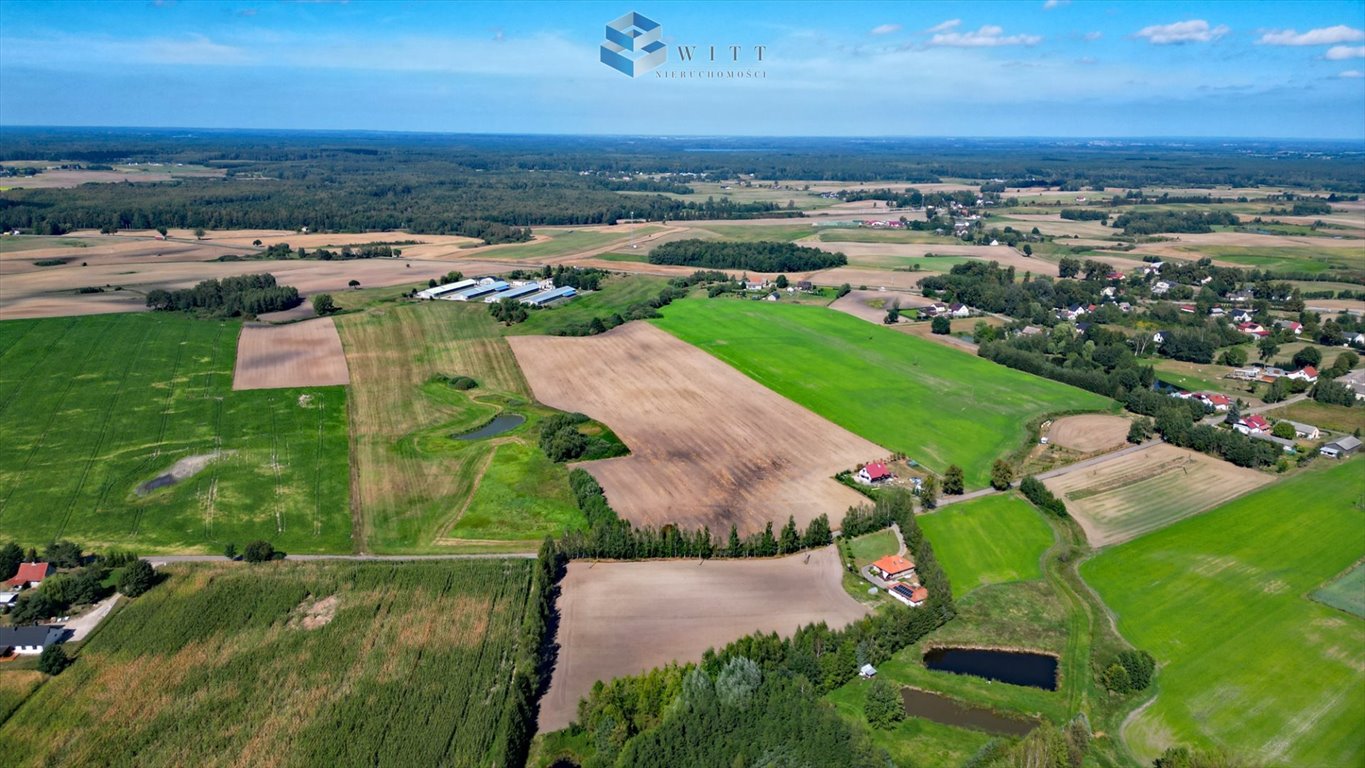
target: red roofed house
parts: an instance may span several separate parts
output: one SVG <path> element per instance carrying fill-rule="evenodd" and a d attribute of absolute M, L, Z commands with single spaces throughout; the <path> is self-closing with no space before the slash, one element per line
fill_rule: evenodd
<path fill-rule="evenodd" d="M 1308 365 L 1303 368 L 1292 373 L 1288 374 L 1287 378 L 1295 380 L 1300 380 L 1308 382 L 1316 382 L 1318 378 L 1318 372 L 1313 365 Z"/>
<path fill-rule="evenodd" d="M 1213 393 L 1202 393 L 1197 397 L 1202 403 L 1218 412 L 1226 412 L 1229 408 L 1231 403 L 1231 399 L 1224 395 Z"/>
<path fill-rule="evenodd" d="M 1237 325 L 1237 330 L 1246 334 L 1263 338 L 1269 336 L 1270 332 L 1266 330 L 1259 324 L 1252 322 L 1242 322 Z"/>
<path fill-rule="evenodd" d="M 889 594 L 901 602 L 911 607 L 919 607 L 927 600 L 928 594 L 927 589 L 922 586 L 911 587 L 909 584 L 894 584 L 888 591 Z"/>
<path fill-rule="evenodd" d="M 891 580 L 910 577 L 914 575 L 915 565 L 913 561 L 899 555 L 888 555 L 874 562 L 871 567 L 883 580 Z"/>
<path fill-rule="evenodd" d="M 1269 433 L 1272 427 L 1266 418 L 1258 414 L 1245 417 L 1240 420 L 1234 425 L 1234 429 L 1246 435 L 1254 434 Z"/>
<path fill-rule="evenodd" d="M 885 481 L 891 478 L 891 474 L 884 463 L 878 462 L 874 462 L 866 465 L 855 474 L 857 481 L 866 485 L 870 485 Z"/>
<path fill-rule="evenodd" d="M 42 562 L 29 562 L 20 564 L 17 574 L 6 582 L 6 585 L 13 589 L 22 589 L 34 586 L 40 583 L 48 576 L 54 573 L 55 569 L 50 563 Z"/>

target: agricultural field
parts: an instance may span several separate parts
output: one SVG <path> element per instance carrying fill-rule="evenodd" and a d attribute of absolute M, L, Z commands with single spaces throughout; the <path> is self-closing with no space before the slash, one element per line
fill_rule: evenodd
<path fill-rule="evenodd" d="M 708 526 L 715 536 L 724 537 L 733 523 L 742 534 L 761 530 L 769 520 L 779 529 L 790 513 L 801 527 L 822 513 L 837 513 L 863 500 L 860 494 L 832 479 L 839 472 L 888 455 L 888 451 L 825 420 L 748 379 L 716 359 L 646 323 L 635 322 L 589 338 L 518 336 L 508 338 L 539 402 L 562 410 L 581 412 L 611 427 L 632 451 L 632 456 L 589 462 L 583 465 L 600 482 L 617 513 L 637 524 L 660 527 L 672 524 L 688 530 Z"/>
<path fill-rule="evenodd" d="M 529 259 L 547 259 L 601 248 L 618 243 L 625 245 L 630 239 L 642 237 L 662 231 L 662 227 L 653 226 L 626 228 L 576 229 L 570 230 L 552 229 L 536 230 L 537 241 L 530 243 L 496 247 L 487 251 L 485 255 L 491 258 L 524 260 Z"/>
<path fill-rule="evenodd" d="M 173 551 L 220 552 L 225 544 L 264 538 L 288 552 L 346 552 L 352 547 L 348 499 L 346 391 L 338 386 L 232 391 L 232 376 L 240 322 L 196 319 L 180 314 L 146 313 L 0 322 L 0 417 L 7 427 L 0 448 L 0 537 L 38 546 L 57 538 L 72 538 L 92 549 L 115 545 L 145 553 Z"/>
<path fill-rule="evenodd" d="M 169 766 L 410 764 L 415 765 L 500 765 L 513 714 L 505 707 L 531 581 L 532 560 L 391 563 L 322 562 L 248 565 L 168 565 L 166 581 L 119 611 L 80 650 L 74 666 L 40 686 L 0 728 L 8 766 L 40 766 L 49 764 Z"/>
<path fill-rule="evenodd" d="M 1307 244 L 1303 247 L 1240 245 L 1204 245 L 1179 249 L 1185 259 L 1195 259 L 1206 256 L 1231 266 L 1276 271 L 1322 274 L 1337 270 L 1360 269 L 1359 249 L 1342 249 L 1337 241 L 1324 240 L 1321 245 Z"/>
<path fill-rule="evenodd" d="M 1342 610 L 1365 620 L 1365 564 L 1357 563 L 1350 570 L 1311 593 L 1311 598 L 1325 605 Z"/>
<path fill-rule="evenodd" d="M 731 300 L 684 300 L 665 307 L 663 318 L 651 322 L 723 360 L 761 384 L 857 434 L 941 472 L 953 463 L 964 467 L 968 486 L 986 486 L 991 462 L 1020 447 L 1029 436 L 1028 423 L 1054 411 L 1105 410 L 1113 402 L 1095 394 L 1009 369 L 940 345 L 872 325 L 860 319 L 824 308 Z"/>
<path fill-rule="evenodd" d="M 876 243 L 934 243 L 948 245 L 961 245 L 961 239 L 937 235 L 931 232 L 908 230 L 867 229 L 863 228 L 834 228 L 826 227 L 817 229 L 816 235 L 821 242 Z"/>
<path fill-rule="evenodd" d="M 549 689 L 540 704 L 540 732 L 547 732 L 566 727 L 576 717 L 578 701 L 587 695 L 596 681 L 635 674 L 673 662 L 699 661 L 704 651 L 757 631 L 789 634 L 805 624 L 823 621 L 834 627 L 842 627 L 865 615 L 867 609 L 842 591 L 840 559 L 834 546 L 811 552 L 767 559 L 570 563 L 560 586 L 558 643 L 560 650 Z"/>
<path fill-rule="evenodd" d="M 984 585 L 1042 579 L 1041 558 L 1053 541 L 1053 531 L 1029 502 L 1011 494 L 990 496 L 947 506 L 919 518 L 920 525 L 951 582 L 955 597 L 961 597 Z"/>
<path fill-rule="evenodd" d="M 586 329 L 591 320 L 598 317 L 606 318 L 615 313 L 625 314 L 632 306 L 655 299 L 667 283 L 667 278 L 647 275 L 613 275 L 603 281 L 601 290 L 585 293 L 569 301 L 550 308 L 530 311 L 529 319 L 504 330 L 508 335 L 525 335 L 554 334 L 575 327 Z"/>
<path fill-rule="evenodd" d="M 232 387 L 239 390 L 310 386 L 344 385 L 350 382 L 344 353 L 333 321 L 330 317 L 276 326 L 251 323 L 244 325 L 239 337 Z"/>
<path fill-rule="evenodd" d="M 1063 417 L 1054 421 L 1045 432 L 1052 444 L 1084 453 L 1088 453 L 1120 447 L 1126 443 L 1127 435 L 1132 422 L 1122 416 L 1096 415 L 1080 415 Z"/>
<path fill-rule="evenodd" d="M 698 233 L 690 236 L 704 237 L 708 233 L 727 241 L 746 242 L 769 241 L 781 241 L 786 242 L 799 240 L 813 236 L 816 230 L 810 223 L 797 220 L 789 224 L 724 224 L 708 223 L 696 226 L 682 224 L 687 231 Z"/>
<path fill-rule="evenodd" d="M 1274 478 L 1266 473 L 1239 467 L 1204 454 L 1162 443 L 1158 443 L 1128 454 L 1111 458 L 1081 470 L 1045 480 L 1047 488 L 1064 500 L 1070 513 L 1082 527 L 1091 546 L 1097 548 L 1128 541 L 1214 507 L 1271 482 Z"/>
<path fill-rule="evenodd" d="M 1360 534 L 1365 512 L 1365 493 L 1358 459 L 1302 474 L 1217 509 L 1103 553 L 1081 567 L 1082 574 L 1113 610 L 1124 636 L 1156 657 L 1159 667 L 1156 700 L 1133 717 L 1121 733 L 1138 758 L 1146 762 L 1172 742 L 1219 745 L 1260 764 L 1358 766 L 1365 757 L 1359 726 L 1365 719 L 1365 654 L 1365 621 L 1312 601 L 1306 596 L 1365 556 Z"/>
<path fill-rule="evenodd" d="M 548 460 L 537 446 L 539 421 L 555 412 L 536 404 L 499 326 L 482 303 L 434 302 L 385 306 L 338 318 L 351 376 L 353 461 L 355 470 L 356 540 L 361 551 L 413 551 L 449 546 L 533 550 L 543 537 L 581 526 L 584 522 L 568 490 L 567 469 Z M 500 416 L 521 416 L 526 420 L 505 432 L 472 441 L 457 438 Z M 478 386 L 468 390 L 457 390 L 434 376 L 471 376 Z"/>
<path fill-rule="evenodd" d="M 1312 400 L 1303 400 L 1267 412 L 1266 416 L 1273 419 L 1287 419 L 1316 426 L 1322 429 L 1344 434 L 1352 434 L 1359 430 L 1365 431 L 1365 407 L 1356 406 L 1348 407 L 1319 403 Z"/>

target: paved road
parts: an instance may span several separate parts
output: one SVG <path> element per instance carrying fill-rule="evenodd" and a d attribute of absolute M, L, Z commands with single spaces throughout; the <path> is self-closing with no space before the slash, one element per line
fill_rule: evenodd
<path fill-rule="evenodd" d="M 1306 391 L 1289 397 L 1282 401 L 1245 409 L 1240 412 L 1244 416 L 1258 414 L 1263 414 L 1268 411 L 1287 406 L 1306 400 L 1310 396 Z M 1223 422 L 1227 416 L 1226 412 L 1214 413 L 1204 419 L 1202 423 L 1215 425 Z"/>
<path fill-rule="evenodd" d="M 119 599 L 120 595 L 116 594 L 98 603 L 94 608 L 83 615 L 65 623 L 63 627 L 71 633 L 64 641 L 71 643 L 78 642 L 84 639 L 110 612 Z"/>
<path fill-rule="evenodd" d="M 289 555 L 286 560 L 295 561 L 340 560 L 345 561 L 416 561 L 439 560 L 488 559 L 534 559 L 538 554 L 531 552 L 516 552 L 512 553 L 480 553 L 458 554 L 410 555 L 342 554 L 327 555 L 309 554 Z M 150 555 L 142 558 L 155 566 L 174 563 L 205 562 L 228 562 L 222 555 Z"/>

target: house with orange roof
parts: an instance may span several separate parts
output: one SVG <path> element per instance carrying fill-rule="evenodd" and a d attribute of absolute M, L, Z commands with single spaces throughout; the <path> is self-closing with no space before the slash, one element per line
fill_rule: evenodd
<path fill-rule="evenodd" d="M 874 562 L 871 567 L 883 580 L 894 580 L 908 578 L 914 575 L 915 566 L 914 562 L 900 555 L 888 555 Z"/>
<path fill-rule="evenodd" d="M 4 583 L 7 587 L 13 590 L 19 590 L 36 586 L 42 582 L 46 577 L 55 573 L 55 568 L 50 563 L 42 562 L 28 562 L 20 564 L 18 571 L 14 577 Z"/>

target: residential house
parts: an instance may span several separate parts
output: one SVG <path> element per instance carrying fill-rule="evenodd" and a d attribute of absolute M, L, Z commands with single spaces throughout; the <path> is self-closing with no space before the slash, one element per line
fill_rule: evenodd
<path fill-rule="evenodd" d="M 1317 440 L 1321 435 L 1320 429 L 1313 425 L 1287 420 L 1282 421 L 1293 426 L 1297 437 L 1309 440 Z"/>
<path fill-rule="evenodd" d="M 758 279 L 746 279 L 744 282 L 744 289 L 747 291 L 760 291 L 766 289 L 769 283 L 766 279 L 760 278 Z"/>
<path fill-rule="evenodd" d="M 955 302 L 948 309 L 949 316 L 956 318 L 965 318 L 971 316 L 971 308 L 964 304 Z"/>
<path fill-rule="evenodd" d="M 928 594 L 927 589 L 922 586 L 912 586 L 907 584 L 901 583 L 892 586 L 888 591 L 891 596 L 910 607 L 920 607 L 927 600 Z"/>
<path fill-rule="evenodd" d="M 40 655 L 46 646 L 60 643 L 65 633 L 63 627 L 39 625 L 0 628 L 0 657 L 8 657 L 12 655 Z"/>
<path fill-rule="evenodd" d="M 1325 444 L 1320 450 L 1321 455 L 1337 459 L 1343 458 L 1357 452 L 1361 446 L 1361 441 L 1353 436 L 1347 436 Z"/>
<path fill-rule="evenodd" d="M 1216 318 L 1226 316 L 1226 311 L 1221 307 L 1215 306 L 1210 309 L 1209 315 Z"/>
<path fill-rule="evenodd" d="M 1024 336 L 1031 336 L 1040 334 L 1044 332 L 1042 328 L 1032 325 L 1027 325 L 1019 331 L 1019 335 Z"/>
<path fill-rule="evenodd" d="M 1288 374 L 1287 378 L 1294 380 L 1303 381 L 1312 383 L 1317 381 L 1319 375 L 1317 370 L 1313 365 L 1308 365 L 1301 369 Z"/>
<path fill-rule="evenodd" d="M 6 586 L 15 591 L 37 586 L 47 577 L 55 573 L 55 567 L 50 563 L 37 561 L 21 563 L 15 576 L 5 582 Z"/>
<path fill-rule="evenodd" d="M 1255 300 L 1254 292 L 1248 288 L 1231 292 L 1227 298 L 1234 303 L 1249 303 Z"/>
<path fill-rule="evenodd" d="M 885 464 L 881 462 L 871 462 L 859 469 L 855 476 L 857 482 L 867 485 L 873 485 L 889 480 L 892 476 Z"/>
<path fill-rule="evenodd" d="M 1225 395 L 1214 393 L 1200 393 L 1195 397 L 1206 406 L 1217 412 L 1225 412 L 1229 410 L 1231 403 L 1231 399 Z"/>
<path fill-rule="evenodd" d="M 1127 301 L 1123 301 L 1118 303 L 1117 305 L 1121 312 L 1126 314 L 1131 312 L 1132 308 L 1131 304 Z"/>
<path fill-rule="evenodd" d="M 1300 323 L 1293 321 L 1279 320 L 1274 323 L 1277 328 L 1290 331 L 1296 336 L 1301 335 L 1303 327 Z"/>
<path fill-rule="evenodd" d="M 1165 295 L 1172 288 L 1172 284 L 1170 282 L 1163 280 L 1158 280 L 1153 286 L 1150 293 L 1155 296 Z"/>
<path fill-rule="evenodd" d="M 1233 425 L 1234 429 L 1246 435 L 1253 435 L 1263 433 L 1269 433 L 1271 430 L 1271 425 L 1265 417 L 1258 414 L 1254 414 L 1240 419 L 1237 423 Z"/>
<path fill-rule="evenodd" d="M 1343 385 L 1354 392 L 1356 400 L 1365 400 L 1365 369 L 1359 369 L 1350 372 L 1336 379 L 1337 382 Z"/>
<path fill-rule="evenodd" d="M 1238 309 L 1233 309 L 1228 316 L 1231 321 L 1235 323 L 1250 322 L 1253 318 L 1253 313 L 1248 310 Z"/>
<path fill-rule="evenodd" d="M 915 566 L 914 562 L 900 555 L 888 555 L 877 560 L 871 566 L 872 571 L 886 581 L 903 579 L 912 577 L 915 573 Z"/>
<path fill-rule="evenodd" d="M 1180 306 L 1178 310 L 1182 313 L 1193 314 L 1196 312 L 1196 307 L 1193 305 L 1186 304 Z"/>
<path fill-rule="evenodd" d="M 1258 323 L 1250 322 L 1240 322 L 1236 327 L 1242 333 L 1260 338 L 1270 337 L 1271 333 Z"/>
<path fill-rule="evenodd" d="M 1152 340 L 1155 344 L 1160 345 L 1164 344 L 1171 335 L 1171 331 L 1167 330 L 1159 330 L 1152 335 Z"/>
<path fill-rule="evenodd" d="M 1365 348 L 1365 333 L 1358 333 L 1350 337 L 1347 340 L 1348 345 L 1360 348 Z"/>
<path fill-rule="evenodd" d="M 812 281 L 806 280 L 801 280 L 796 283 L 796 288 L 801 291 L 809 292 L 815 290 Z"/>
<path fill-rule="evenodd" d="M 767 301 L 774 302 L 779 301 L 781 297 L 778 292 L 774 291 L 766 296 L 764 300 Z"/>

